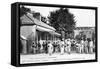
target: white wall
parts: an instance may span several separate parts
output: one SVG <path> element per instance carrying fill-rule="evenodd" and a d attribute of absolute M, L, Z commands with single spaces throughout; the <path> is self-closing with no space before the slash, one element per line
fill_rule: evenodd
<path fill-rule="evenodd" d="M 99 7 L 99 9 L 98 7 L 99 13 L 100 11 L 100 6 L 99 6 L 100 4 L 100 0 L 3 0 L 1 1 L 0 2 L 0 10 L 1 8 L 0 13 L 0 69 L 17 69 L 16 67 L 10 65 L 10 60 L 11 56 L 10 58 L 11 53 L 10 55 L 11 51 L 10 53 L 11 49 L 11 40 L 10 42 L 11 38 L 11 36 L 10 32 L 11 34 L 11 28 L 10 30 L 11 26 L 11 8 L 10 4 L 17 1 L 31 2 L 35 3 L 33 2 L 38 3 L 45 3 L 58 4 L 73 5 L 88 6 L 94 6 Z M 99 62 L 91 63 L 85 63 L 71 64 L 55 65 L 42 66 L 38 66 L 32 67 L 34 66 L 28 67 L 22 67 L 18 69 L 98 69 L 99 69 L 100 65 L 99 63 L 100 61 L 100 54 L 99 57 Z M 100 18 L 100 13 L 99 14 L 98 12 L 99 17 L 98 15 L 99 18 L 98 19 Z M 100 47 L 98 48 L 99 50 L 99 54 L 100 52 Z M 99 24 L 100 20 L 98 23 L 99 23 L 98 25 L 99 27 L 100 22 Z M 100 33 L 98 33 L 99 34 L 100 36 Z M 99 36 L 98 38 L 99 38 L 100 38 Z M 100 39 L 99 39 L 97 40 L 100 40 Z M 100 27 L 99 28 L 100 30 Z M 100 46 L 100 43 L 99 44 Z"/>
<path fill-rule="evenodd" d="M 34 26 L 22 26 L 20 29 L 20 35 L 24 36 L 26 39 L 32 32 L 32 27 Z M 27 32 L 26 33 L 26 31 L 27 31 Z"/>

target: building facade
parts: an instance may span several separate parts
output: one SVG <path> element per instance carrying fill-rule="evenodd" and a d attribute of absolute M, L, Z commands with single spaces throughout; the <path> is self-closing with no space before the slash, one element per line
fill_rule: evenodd
<path fill-rule="evenodd" d="M 88 38 L 91 39 L 95 38 L 94 34 L 95 36 L 95 27 L 76 27 L 76 29 L 74 31 L 74 38 L 78 35 L 84 35 L 87 40 Z"/>
<path fill-rule="evenodd" d="M 28 13 L 26 14 L 21 17 L 20 16 L 21 23 L 20 30 L 20 34 L 21 38 L 20 39 L 22 44 L 20 45 L 22 45 L 21 50 L 22 50 L 21 53 L 31 53 L 32 51 L 32 45 L 34 41 L 35 45 L 37 43 L 40 41 L 48 41 L 46 40 L 51 41 L 58 40 L 61 35 L 60 34 L 56 32 L 56 29 L 41 21 L 40 18 L 40 14 L 39 17 L 35 18 L 37 16 L 33 17 L 33 14 L 29 13 Z"/>

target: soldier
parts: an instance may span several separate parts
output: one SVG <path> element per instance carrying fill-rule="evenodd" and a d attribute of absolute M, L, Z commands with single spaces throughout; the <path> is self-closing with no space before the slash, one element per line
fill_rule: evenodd
<path fill-rule="evenodd" d="M 67 45 L 68 47 L 67 43 L 67 39 L 65 39 L 65 49 L 64 47 L 65 51 L 66 53 L 67 51 Z"/>
<path fill-rule="evenodd" d="M 84 43 L 85 54 L 86 53 L 88 53 L 88 43 L 87 38 Z"/>
<path fill-rule="evenodd" d="M 51 42 L 48 42 L 48 51 L 49 55 L 52 55 L 53 51 L 53 46 Z"/>
<path fill-rule="evenodd" d="M 58 42 L 55 42 L 54 48 L 55 47 L 54 51 L 57 53 L 58 51 Z"/>
<path fill-rule="evenodd" d="M 95 52 L 95 39 L 93 42 L 93 52 Z"/>
<path fill-rule="evenodd" d="M 76 42 L 73 38 L 71 41 L 71 51 L 76 52 Z"/>
<path fill-rule="evenodd" d="M 48 42 L 46 41 L 44 41 L 43 44 L 42 43 L 44 53 L 48 54 L 46 53 L 48 53 L 48 49 L 47 45 L 48 47 Z"/>
<path fill-rule="evenodd" d="M 32 48 L 32 53 L 36 54 L 36 45 L 33 41 Z"/>
<path fill-rule="evenodd" d="M 44 52 L 43 51 L 43 41 L 41 40 L 39 41 L 40 47 L 39 51 L 40 49 L 40 53 Z"/>
<path fill-rule="evenodd" d="M 90 53 L 93 53 L 93 42 L 94 41 L 90 40 L 89 45 L 89 49 Z"/>
<path fill-rule="evenodd" d="M 53 42 L 54 49 L 53 52 L 54 54 L 56 51 L 56 42 Z"/>
<path fill-rule="evenodd" d="M 79 41 L 76 43 L 77 52 L 80 53 L 81 53 L 81 45 Z"/>
<path fill-rule="evenodd" d="M 71 42 L 69 38 L 67 41 L 67 51 L 69 55 L 71 51 Z"/>
<path fill-rule="evenodd" d="M 81 53 L 84 53 L 84 40 L 82 38 L 81 43 L 81 45 L 80 50 L 81 48 Z"/>
<path fill-rule="evenodd" d="M 64 53 L 64 44 L 65 44 L 63 40 L 60 42 L 60 50 L 62 56 Z"/>
<path fill-rule="evenodd" d="M 57 40 L 57 45 L 58 47 L 57 46 L 58 52 L 60 52 L 60 48 L 61 42 L 60 39 L 58 42 Z"/>

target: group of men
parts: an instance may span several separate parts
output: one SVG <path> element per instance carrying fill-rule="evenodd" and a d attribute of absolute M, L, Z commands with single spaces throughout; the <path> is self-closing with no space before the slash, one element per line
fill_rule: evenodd
<path fill-rule="evenodd" d="M 76 50 L 80 53 L 93 53 L 95 50 L 95 42 L 94 44 L 93 40 L 89 40 L 85 39 L 87 40 L 82 40 L 76 43 L 77 49 L 79 50 Z"/>
<path fill-rule="evenodd" d="M 95 43 L 91 40 L 88 41 L 87 39 L 83 40 L 83 39 L 80 40 L 70 39 L 71 38 L 63 40 L 51 41 L 44 41 L 44 43 L 41 39 L 37 44 L 38 45 L 34 45 L 34 42 L 32 48 L 34 53 L 36 53 L 36 49 L 39 49 L 37 50 L 39 54 L 40 53 L 46 53 L 50 55 L 52 55 L 54 53 L 58 53 L 62 54 L 67 53 L 69 54 L 72 53 L 73 50 L 75 53 L 93 53 L 95 49 L 94 50 L 95 46 Z"/>

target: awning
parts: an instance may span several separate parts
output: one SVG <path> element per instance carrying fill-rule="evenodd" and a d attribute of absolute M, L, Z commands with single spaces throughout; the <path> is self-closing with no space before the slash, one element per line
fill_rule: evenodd
<path fill-rule="evenodd" d="M 58 36 L 60 36 L 62 35 L 54 31 L 52 31 L 48 33 L 50 33 L 50 34 Z"/>
<path fill-rule="evenodd" d="M 36 26 L 36 29 L 43 32 L 48 32 L 53 35 L 60 36 L 62 35 L 50 29 L 45 28 L 40 26 Z"/>
<path fill-rule="evenodd" d="M 54 35 L 60 36 L 62 35 L 56 32 L 54 32 Z"/>
<path fill-rule="evenodd" d="M 36 29 L 43 32 L 52 32 L 53 30 L 45 28 L 40 26 L 36 26 Z"/>

